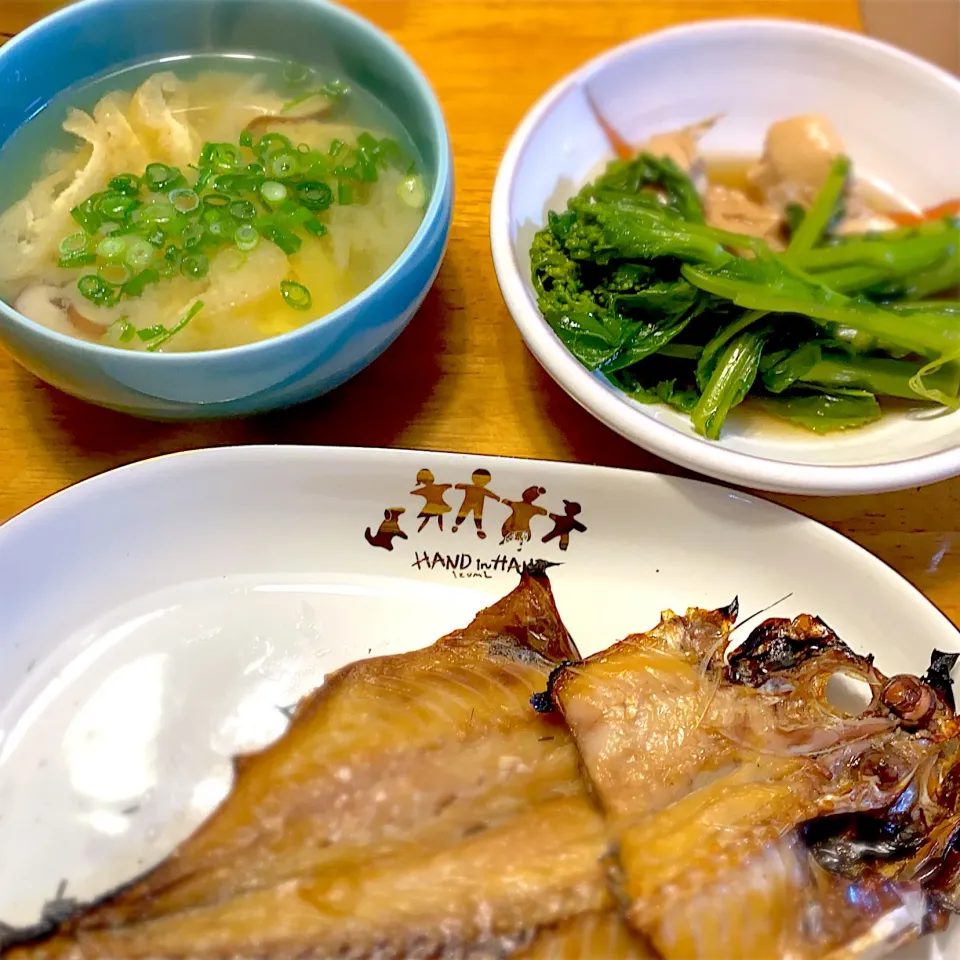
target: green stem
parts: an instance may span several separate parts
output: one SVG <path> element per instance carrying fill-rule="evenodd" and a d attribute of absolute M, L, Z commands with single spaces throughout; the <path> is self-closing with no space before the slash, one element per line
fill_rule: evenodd
<path fill-rule="evenodd" d="M 717 439 L 730 410 L 744 399 L 755 381 L 765 341 L 765 333 L 748 329 L 730 341 L 722 353 L 714 371 L 691 415 L 691 420 L 697 432 L 709 439 Z"/>
<path fill-rule="evenodd" d="M 835 323 L 869 334 L 881 341 L 927 357 L 940 357 L 956 351 L 960 345 L 960 323 L 946 312 L 918 314 L 907 319 L 877 306 L 854 300 L 814 283 L 805 283 L 795 276 L 780 275 L 776 284 L 727 276 L 721 271 L 712 271 L 687 265 L 681 271 L 687 280 L 707 292 L 731 301 L 742 308 L 773 313 L 789 313 L 805 315 L 821 325 Z"/>
<path fill-rule="evenodd" d="M 923 399 L 911 386 L 911 380 L 916 377 L 921 369 L 919 365 L 906 361 L 882 358 L 862 357 L 852 358 L 837 354 L 825 353 L 820 361 L 807 373 L 800 377 L 800 381 L 828 387 L 854 388 L 866 390 L 876 395 L 914 400 Z M 960 371 L 951 363 L 926 376 L 925 381 L 929 387 L 956 398 L 960 392 Z"/>
<path fill-rule="evenodd" d="M 822 187 L 816 199 L 790 241 L 786 256 L 795 260 L 802 257 L 816 245 L 829 226 L 844 192 L 851 167 L 849 158 L 839 155 L 834 160 Z"/>
<path fill-rule="evenodd" d="M 794 258 L 799 267 L 809 272 L 817 272 L 858 265 L 874 266 L 888 269 L 898 275 L 931 268 L 941 263 L 945 258 L 955 254 L 960 243 L 960 230 L 946 228 L 935 234 L 914 236 L 892 241 L 883 236 L 853 240 L 849 242 L 815 249 Z"/>
<path fill-rule="evenodd" d="M 766 315 L 761 311 L 747 311 L 743 315 L 720 330 L 703 348 L 698 361 L 696 371 L 696 380 L 702 389 L 712 376 L 716 359 L 721 350 L 735 337 Z"/>

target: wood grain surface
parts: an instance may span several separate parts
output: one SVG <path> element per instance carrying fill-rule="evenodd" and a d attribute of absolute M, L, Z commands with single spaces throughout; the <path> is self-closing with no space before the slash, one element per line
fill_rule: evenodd
<path fill-rule="evenodd" d="M 443 103 L 451 134 L 456 166 L 456 207 L 448 255 L 427 303 L 398 341 L 379 361 L 331 395 L 297 409 L 243 421 L 194 425 L 165 425 L 141 421 L 88 406 L 47 388 L 0 352 L 0 521 L 70 484 L 113 467 L 158 454 L 211 445 L 250 443 L 294 443 L 405 447 L 586 462 L 673 473 L 681 472 L 640 450 L 599 424 L 556 387 L 527 351 L 500 297 L 489 251 L 488 214 L 491 189 L 504 146 L 527 108 L 556 80 L 592 56 L 633 36 L 672 24 L 706 18 L 749 15 L 796 17 L 858 30 L 861 26 L 855 0 L 355 0 L 351 5 L 392 34 L 422 66 Z M 896 495 L 830 499 L 779 497 L 780 502 L 824 522 L 866 546 L 915 584 L 960 624 L 960 558 L 956 546 L 960 507 L 959 480 Z M 12 34 L 57 5 L 46 0 L 0 0 L 0 31 Z"/>

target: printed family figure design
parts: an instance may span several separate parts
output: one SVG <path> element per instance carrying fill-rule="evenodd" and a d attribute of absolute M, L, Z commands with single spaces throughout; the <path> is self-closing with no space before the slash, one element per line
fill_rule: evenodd
<path fill-rule="evenodd" d="M 587 527 L 577 518 L 583 509 L 579 503 L 563 499 L 563 512 L 551 512 L 537 501 L 548 493 L 544 487 L 537 485 L 527 487 L 517 500 L 501 497 L 488 488 L 492 478 L 490 471 L 480 468 L 473 471 L 470 483 L 438 483 L 431 469 L 423 468 L 416 475 L 416 487 L 409 492 L 411 496 L 423 498 L 423 504 L 417 517 L 420 522 L 416 533 L 422 533 L 434 518 L 439 532 L 444 530 L 444 516 L 454 509 L 445 497 L 451 489 L 462 493 L 462 499 L 450 531 L 456 534 L 471 516 L 476 534 L 481 541 L 488 537 L 484 527 L 484 510 L 490 503 L 503 505 L 510 513 L 502 522 L 500 544 L 515 543 L 518 550 L 533 539 L 532 523 L 542 517 L 552 521 L 553 528 L 540 537 L 542 543 L 557 541 L 560 551 L 568 551 L 572 533 L 586 533 Z M 408 540 L 408 535 L 400 528 L 400 518 L 407 510 L 403 507 L 390 507 L 384 510 L 384 516 L 375 535 L 368 526 L 364 538 L 373 546 L 392 551 L 397 538 Z"/>
<path fill-rule="evenodd" d="M 398 537 L 407 540 L 409 536 L 401 530 L 399 523 L 399 517 L 405 512 L 405 508 L 399 507 L 394 507 L 384 510 L 384 517 L 375 535 L 371 534 L 371 530 L 368 526 L 365 532 L 365 539 L 373 546 L 393 551 L 393 540 Z"/>
<path fill-rule="evenodd" d="M 443 531 L 443 515 L 453 509 L 444 499 L 444 493 L 451 488 L 452 484 L 436 484 L 434 474 L 428 469 L 421 469 L 418 473 L 416 479 L 419 486 L 411 492 L 411 495 L 424 497 L 425 503 L 417 518 L 422 520 L 417 532 L 422 532 L 432 518 L 436 518 L 439 529 Z"/>
<path fill-rule="evenodd" d="M 516 541 L 521 545 L 532 538 L 530 523 L 534 516 L 546 516 L 548 511 L 544 508 L 535 504 L 535 500 L 547 492 L 543 487 L 533 486 L 526 489 L 523 493 L 520 501 L 502 500 L 503 504 L 511 509 L 511 514 L 504 522 L 501 530 L 502 536 L 501 545 L 509 541 Z"/>
<path fill-rule="evenodd" d="M 485 469 L 478 469 L 473 472 L 470 484 L 457 484 L 456 489 L 464 492 L 463 501 L 457 515 L 456 522 L 452 529 L 455 534 L 472 512 L 478 538 L 483 539 L 487 536 L 482 527 L 484 503 L 487 498 L 499 502 L 500 498 L 485 488 L 492 478 L 490 472 Z"/>

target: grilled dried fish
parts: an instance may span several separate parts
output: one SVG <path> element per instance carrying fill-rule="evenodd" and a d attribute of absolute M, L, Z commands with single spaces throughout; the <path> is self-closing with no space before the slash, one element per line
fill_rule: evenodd
<path fill-rule="evenodd" d="M 357 663 L 342 669 L 298 706 L 286 735 L 266 750 L 238 761 L 232 793 L 194 835 L 148 875 L 59 926 L 55 932 L 11 951 L 10 958 L 231 957 L 388 957 L 462 955 L 479 948 L 501 952 L 526 940 L 539 927 L 612 905 L 598 862 L 606 847 L 604 822 L 583 787 L 575 748 L 560 718 L 535 714 L 527 702 L 559 662 L 579 656 L 559 618 L 546 577 L 528 570 L 516 591 L 480 614 L 470 626 L 421 651 Z"/>
<path fill-rule="evenodd" d="M 351 664 L 298 706 L 287 734 L 267 750 L 239 760 L 232 794 L 196 833 L 148 875 L 3 953 L 12 960 L 308 960 L 330 957 L 387 960 L 556 960 L 597 957 L 625 960 L 780 960 L 857 960 L 942 926 L 960 898 L 960 733 L 949 684 L 950 655 L 936 655 L 927 676 L 886 678 L 814 617 L 766 621 L 729 655 L 736 608 L 665 615 L 658 627 L 582 662 L 559 617 L 544 572 L 529 569 L 517 589 L 462 630 L 419 652 Z M 826 684 L 837 672 L 863 680 L 873 694 L 868 708 L 852 716 L 830 703 Z"/>
<path fill-rule="evenodd" d="M 530 945 L 515 956 L 515 960 L 656 960 L 656 956 L 627 925 L 617 910 L 584 913 L 554 927 L 541 931 Z"/>
<path fill-rule="evenodd" d="M 563 665 L 550 677 L 548 697 L 567 721 L 618 846 L 617 886 L 629 921 L 666 960 L 677 958 L 853 958 L 870 948 L 904 943 L 942 920 L 944 905 L 932 900 L 918 862 L 888 859 L 885 871 L 873 869 L 861 855 L 858 870 L 842 874 L 825 868 L 831 834 L 821 837 L 819 858 L 808 844 L 821 817 L 873 815 L 892 823 L 892 811 L 903 807 L 914 830 L 926 835 L 956 808 L 956 790 L 931 790 L 930 783 L 952 783 L 959 727 L 943 691 L 914 677 L 885 678 L 868 658 L 857 656 L 815 617 L 767 621 L 727 660 L 735 608 L 717 611 L 691 610 L 683 617 L 667 612 L 656 630 L 629 638 L 580 664 Z M 838 672 L 864 681 L 872 692 L 872 704 L 855 717 L 833 706 L 826 694 L 828 680 Z M 950 841 L 942 837 L 927 862 L 947 863 Z M 941 874 L 938 897 L 951 885 Z"/>

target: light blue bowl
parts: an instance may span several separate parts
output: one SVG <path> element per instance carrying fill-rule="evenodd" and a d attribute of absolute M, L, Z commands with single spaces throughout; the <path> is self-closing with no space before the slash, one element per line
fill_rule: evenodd
<path fill-rule="evenodd" d="M 453 181 L 449 143 L 441 109 L 425 78 L 404 51 L 367 21 L 325 0 L 83 0 L 35 24 L 0 49 L 0 147 L 44 105 L 64 89 L 123 64 L 185 53 L 243 51 L 311 63 L 319 50 L 333 48 L 346 75 L 381 99 L 407 128 L 423 159 L 431 197 L 420 229 L 398 260 L 370 288 L 341 308 L 293 332 L 245 346 L 199 353 L 161 354 L 130 352 L 73 339 L 37 324 L 0 301 L 0 343 L 28 370 L 65 392 L 103 406 L 156 419 L 190 419 L 246 415 L 302 402 L 335 388 L 373 361 L 400 333 L 417 310 L 433 282 L 444 253 L 452 215 Z"/>

